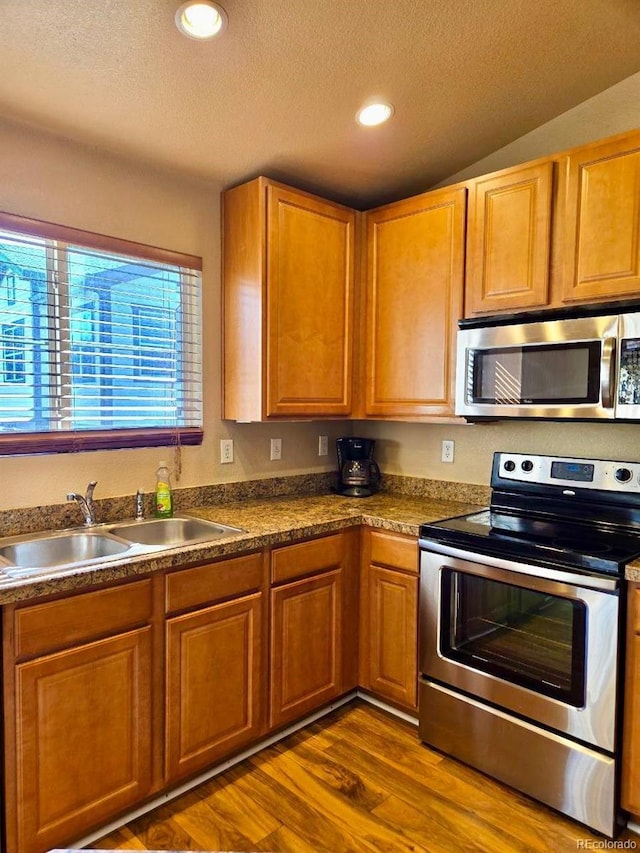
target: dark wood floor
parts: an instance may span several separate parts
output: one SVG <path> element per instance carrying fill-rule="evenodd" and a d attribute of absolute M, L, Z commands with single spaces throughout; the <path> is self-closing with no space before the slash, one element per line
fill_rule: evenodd
<path fill-rule="evenodd" d="M 302 730 L 177 799 L 136 820 L 92 845 L 94 849 L 261 851 L 306 853 L 368 851 L 412 851 L 518 853 L 580 850 L 589 841 L 604 841 L 583 827 L 472 770 L 419 744 L 416 728 L 358 700 Z M 627 831 L 621 837 L 635 840 L 640 850 L 640 838 Z"/>

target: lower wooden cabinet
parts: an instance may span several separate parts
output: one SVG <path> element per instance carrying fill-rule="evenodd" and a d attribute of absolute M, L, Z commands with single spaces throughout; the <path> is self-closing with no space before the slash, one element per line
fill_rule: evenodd
<path fill-rule="evenodd" d="M 149 624 L 132 626 L 137 620 L 151 621 L 151 601 L 149 581 L 140 582 L 29 607 L 5 609 L 5 697 L 6 827 L 7 851 L 35 853 L 70 842 L 143 800 L 152 789 L 152 694 L 152 630 Z M 76 641 L 72 648 L 60 648 L 59 632 L 61 624 Z M 94 635 L 106 630 L 113 635 L 94 640 Z M 36 652 L 34 659 L 20 660 Z"/>
<path fill-rule="evenodd" d="M 257 593 L 170 619 L 166 628 L 167 678 L 166 691 L 166 744 L 167 778 L 171 780 L 214 764 L 217 759 L 258 738 L 261 732 L 262 654 L 262 593 Z"/>
<path fill-rule="evenodd" d="M 622 779 L 622 790 L 621 803 L 624 808 L 633 813 L 636 817 L 640 817 L 640 584 L 629 584 L 628 592 L 627 635 L 624 712 Z"/>
<path fill-rule="evenodd" d="M 302 717 L 356 686 L 357 612 L 357 535 L 355 531 L 347 531 L 334 535 L 277 549 L 272 552 L 272 582 L 277 585 L 271 591 L 271 654 L 270 727 L 275 728 Z"/>
<path fill-rule="evenodd" d="M 361 577 L 360 661 L 360 685 L 376 695 L 413 713 L 417 710 L 418 549 L 415 538 L 387 532 L 364 529 L 363 534 Z"/>
<path fill-rule="evenodd" d="M 355 527 L 310 540 L 60 597 L 3 607 L 3 661 L 6 853 L 41 853 L 52 848 L 64 848 L 161 791 L 203 771 L 290 722 L 298 720 L 361 685 L 408 711 L 416 708 L 417 547 L 415 538 Z"/>
<path fill-rule="evenodd" d="M 168 617 L 165 626 L 165 782 L 169 784 L 180 778 L 214 765 L 218 760 L 259 739 L 265 729 L 264 699 L 266 688 L 266 627 L 265 608 L 267 573 L 264 553 L 259 552 L 173 572 L 166 576 L 165 600 Z"/>

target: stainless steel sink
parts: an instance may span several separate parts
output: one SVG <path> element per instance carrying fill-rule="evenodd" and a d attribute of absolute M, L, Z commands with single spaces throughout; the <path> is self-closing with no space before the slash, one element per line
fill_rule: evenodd
<path fill-rule="evenodd" d="M 16 536 L 0 540 L 0 581 L 60 572 L 82 566 L 112 561 L 122 557 L 138 557 L 181 546 L 203 543 L 243 531 L 237 528 L 186 515 L 165 519 L 134 520 L 118 523 L 107 523 L 88 528 L 76 528 L 55 532 Z"/>
<path fill-rule="evenodd" d="M 154 546 L 173 547 L 204 542 L 241 532 L 240 528 L 235 528 L 199 518 L 187 516 L 177 516 L 166 519 L 152 519 L 135 521 L 108 528 L 112 534 L 133 543 Z"/>
<path fill-rule="evenodd" d="M 14 565 L 5 572 L 14 575 L 26 569 L 38 569 L 85 562 L 121 554 L 130 549 L 130 544 L 102 534 L 79 531 L 39 538 L 26 539 L 0 548 L 0 556 Z"/>
<path fill-rule="evenodd" d="M 138 557 L 186 545 L 193 545 L 211 541 L 242 532 L 240 528 L 186 515 L 169 518 L 152 518 L 139 521 L 132 520 L 119 523 L 102 524 L 89 528 L 74 528 L 56 533 L 37 533 L 0 539 L 0 580 L 56 573 L 68 569 L 115 560 L 122 557 Z"/>

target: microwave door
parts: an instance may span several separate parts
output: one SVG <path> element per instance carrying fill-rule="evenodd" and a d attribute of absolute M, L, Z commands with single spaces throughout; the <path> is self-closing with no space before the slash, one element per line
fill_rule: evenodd
<path fill-rule="evenodd" d="M 620 331 L 619 352 L 617 370 L 617 382 L 615 392 L 615 413 L 617 419 L 634 420 L 640 420 L 640 314 L 627 314 L 620 317 Z"/>
<path fill-rule="evenodd" d="M 458 334 L 458 380 L 455 412 L 470 419 L 511 417 L 561 419 L 568 418 L 591 419 L 611 419 L 614 415 L 612 383 L 614 379 L 615 345 L 618 317 L 596 317 L 463 329 Z"/>

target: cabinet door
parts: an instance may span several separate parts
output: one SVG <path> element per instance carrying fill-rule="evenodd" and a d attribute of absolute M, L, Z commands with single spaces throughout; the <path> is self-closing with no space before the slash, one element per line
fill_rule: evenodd
<path fill-rule="evenodd" d="M 629 137 L 583 148 L 569 155 L 566 164 L 566 173 L 563 296 L 565 302 L 594 300 L 637 295 L 640 288 L 640 133 Z"/>
<path fill-rule="evenodd" d="M 272 728 L 301 717 L 328 702 L 342 692 L 342 613 L 343 607 L 342 570 L 338 569 L 273 589 L 271 604 L 271 692 L 270 724 Z"/>
<path fill-rule="evenodd" d="M 419 563 L 417 541 L 414 537 L 378 530 L 364 529 L 362 538 L 361 561 L 360 654 L 360 683 L 362 687 L 414 714 L 417 708 L 418 572 Z"/>
<path fill-rule="evenodd" d="M 144 798 L 151 788 L 151 629 L 147 627 L 17 665 L 15 679 L 17 732 L 16 745 L 16 821 L 8 820 L 8 847 L 26 853 L 37 853 L 73 840 Z M 12 836 L 17 823 L 17 840 Z M 15 806 L 8 804 L 9 815 Z"/>
<path fill-rule="evenodd" d="M 414 711 L 417 706 L 417 619 L 418 577 L 373 565 L 369 568 L 369 603 L 368 662 L 369 678 L 367 687 L 380 696 L 394 701 Z"/>
<path fill-rule="evenodd" d="M 633 813 L 636 817 L 640 816 L 640 584 L 629 584 L 627 635 L 623 738 L 622 785 L 621 805 L 625 809 Z"/>
<path fill-rule="evenodd" d="M 261 661 L 262 639 L 262 593 L 258 593 L 167 620 L 166 637 L 167 670 L 166 737 L 167 777 L 171 780 L 213 764 L 216 760 L 259 736 L 262 728 L 261 696 L 264 692 Z"/>
<path fill-rule="evenodd" d="M 477 179 L 470 190 L 467 244 L 468 249 L 465 306 L 465 316 L 546 306 L 549 301 L 553 162 L 544 162 L 525 167 L 520 167 Z"/>
<path fill-rule="evenodd" d="M 367 416 L 409 417 L 453 414 L 455 350 L 457 322 L 461 316 L 464 266 L 464 232 L 466 189 L 434 191 L 367 213 L 368 260 L 367 265 L 366 411 Z"/>
<path fill-rule="evenodd" d="M 267 416 L 349 415 L 351 409 L 355 213 L 347 208 L 278 186 L 269 185 L 267 192 Z"/>

